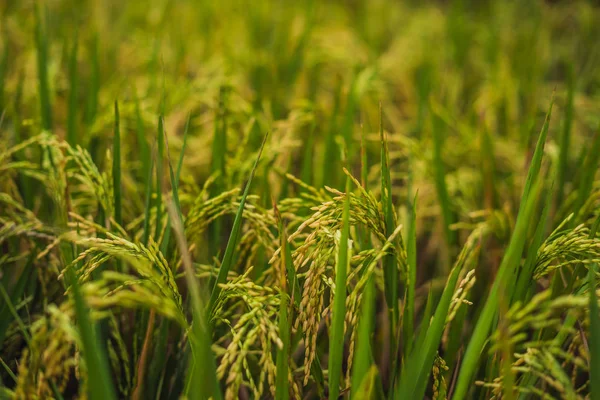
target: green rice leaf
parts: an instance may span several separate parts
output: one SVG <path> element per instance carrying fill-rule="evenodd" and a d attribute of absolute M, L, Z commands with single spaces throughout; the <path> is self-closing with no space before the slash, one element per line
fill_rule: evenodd
<path fill-rule="evenodd" d="M 77 134 L 77 111 L 79 106 L 78 103 L 78 83 L 77 60 L 79 43 L 78 42 L 78 33 L 76 29 L 70 56 L 69 65 L 69 105 L 67 127 L 67 141 L 72 147 L 76 146 L 78 141 Z"/>
<path fill-rule="evenodd" d="M 329 396 L 333 399 L 337 399 L 340 392 L 340 385 L 342 373 L 342 364 L 344 344 L 344 321 L 346 310 L 346 298 L 347 294 L 346 285 L 347 275 L 351 250 L 349 246 L 349 217 L 350 195 L 350 180 L 347 176 L 346 185 L 346 194 L 342 217 L 342 225 L 337 256 L 335 280 L 335 291 L 333 300 L 332 319 L 329 346 Z"/>
<path fill-rule="evenodd" d="M 48 35 L 46 27 L 46 10 L 45 5 L 41 5 L 36 1 L 34 14 L 35 16 L 35 41 L 37 53 L 37 65 L 39 92 L 41 119 L 41 125 L 44 130 L 52 130 L 53 125 L 52 116 L 52 111 L 50 97 L 50 91 L 48 73 L 48 67 L 49 63 L 48 56 Z"/>
<path fill-rule="evenodd" d="M 373 368 L 378 369 L 373 364 L 373 359 L 371 341 L 373 333 L 374 327 L 373 321 L 375 317 L 375 284 L 373 276 L 370 276 L 364 290 L 361 313 L 359 321 L 358 334 L 357 342 L 354 357 L 351 384 L 351 399 L 360 399 L 364 398 L 363 382 L 369 382 L 370 375 Z M 370 382 L 368 386 L 373 385 Z"/>
<path fill-rule="evenodd" d="M 222 260 L 217 279 L 212 289 L 211 295 L 208 307 L 209 315 L 211 314 L 221 291 L 220 285 L 226 281 L 229 272 L 233 264 L 233 257 L 241 231 L 242 217 L 247 197 L 249 193 L 251 185 L 253 179 L 268 136 L 267 133 L 264 138 L 244 190 L 234 221 L 232 229 L 223 258 Z"/>

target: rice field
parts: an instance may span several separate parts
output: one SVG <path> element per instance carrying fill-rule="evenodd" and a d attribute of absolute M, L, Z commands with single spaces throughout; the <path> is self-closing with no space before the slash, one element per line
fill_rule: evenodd
<path fill-rule="evenodd" d="M 0 5 L 0 399 L 283 399 L 506 399 L 600 399 L 600 315 L 598 297 L 600 246 L 600 7 L 595 1 L 484 1 L 302 0 L 298 1 L 90 0 L 4 0 Z"/>

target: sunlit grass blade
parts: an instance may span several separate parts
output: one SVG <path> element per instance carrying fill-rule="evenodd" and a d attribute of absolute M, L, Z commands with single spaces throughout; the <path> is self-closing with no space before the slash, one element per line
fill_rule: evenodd
<path fill-rule="evenodd" d="M 46 23 L 45 5 L 35 2 L 35 39 L 37 54 L 37 66 L 39 91 L 41 123 L 42 128 L 48 130 L 52 130 L 52 113 L 50 97 L 50 91 L 48 73 L 48 37 Z"/>
<path fill-rule="evenodd" d="M 79 107 L 78 102 L 78 83 L 77 60 L 79 43 L 78 42 L 78 32 L 75 30 L 74 40 L 70 54 L 69 67 L 69 81 L 70 85 L 69 90 L 69 104 L 67 128 L 67 141 L 72 147 L 76 146 L 78 141 L 77 134 L 77 111 Z"/>
<path fill-rule="evenodd" d="M 121 166 L 121 143 L 119 110 L 117 101 L 114 102 L 114 124 L 113 147 L 113 187 L 114 193 L 115 221 L 120 225 L 122 225 L 122 207 L 121 184 L 121 177 L 122 173 Z"/>
<path fill-rule="evenodd" d="M 221 291 L 220 285 L 225 282 L 233 263 L 233 257 L 240 235 L 244 209 L 247 197 L 250 191 L 251 184 L 253 179 L 268 136 L 268 132 L 264 138 L 247 182 L 244 191 L 240 200 L 240 204 L 237 211 L 224 255 L 222 260 L 217 279 L 212 289 L 208 309 L 210 314 L 218 298 Z"/>
<path fill-rule="evenodd" d="M 144 121 L 142 117 L 139 98 L 136 93 L 135 98 L 136 133 L 138 146 L 140 151 L 141 167 L 142 173 L 144 174 L 148 171 L 149 167 L 148 167 L 151 162 L 151 157 L 149 145 L 145 135 L 145 130 Z M 145 174 L 141 176 L 145 179 Z"/>
<path fill-rule="evenodd" d="M 548 223 L 548 217 L 552 198 L 551 194 L 554 186 L 554 182 L 552 182 L 549 192 L 546 196 L 545 204 L 534 234 L 533 238 L 529 247 L 527 257 L 523 266 L 517 278 L 515 288 L 512 297 L 512 303 L 519 301 L 526 301 L 528 296 L 528 292 L 535 283 L 532 279 L 539 248 L 542 244 Z"/>
<path fill-rule="evenodd" d="M 373 358 L 371 342 L 371 338 L 373 334 L 374 328 L 373 320 L 375 316 L 375 284 L 373 276 L 369 276 L 363 295 L 361 313 L 358 325 L 358 334 L 352 369 L 351 388 L 351 399 L 362 399 L 363 393 L 361 389 L 364 381 L 369 379 L 369 375 L 370 371 L 373 366 Z"/>
<path fill-rule="evenodd" d="M 158 145 L 158 152 L 156 162 L 156 198 L 155 202 L 156 214 L 155 240 L 158 241 L 160 237 L 162 226 L 162 213 L 163 209 L 162 194 L 163 166 L 165 141 L 164 136 L 164 119 L 162 115 L 160 115 L 158 121 L 158 137 L 157 141 Z"/>
<path fill-rule="evenodd" d="M 406 299 L 404 309 L 404 313 L 402 318 L 404 334 L 404 344 L 405 354 L 411 351 L 414 334 L 414 321 L 415 293 L 417 274 L 417 269 L 416 218 L 416 209 L 417 197 L 416 194 L 414 200 L 408 204 L 408 215 L 409 219 L 408 223 L 407 246 L 408 281 L 406 286 Z"/>
<path fill-rule="evenodd" d="M 288 272 L 294 270 L 291 257 L 291 253 L 286 233 L 285 226 L 274 202 L 273 206 L 278 220 L 280 236 L 281 256 L 282 257 L 280 271 L 281 271 L 280 284 L 280 302 L 278 320 L 279 333 L 282 343 L 282 347 L 277 349 L 276 364 L 276 391 L 275 398 L 278 400 L 288 400 L 290 391 L 288 378 L 289 370 L 290 344 L 291 324 L 291 319 L 288 310 L 290 297 L 286 291 L 292 290 L 292 297 L 299 300 L 299 292 L 295 292 L 297 284 L 297 280 L 294 273 L 294 281 L 290 282 L 292 275 Z"/>
<path fill-rule="evenodd" d="M 379 399 L 383 398 L 383 393 L 377 390 L 377 382 L 379 373 L 377 367 L 373 364 L 367 371 L 359 386 L 355 387 L 353 385 L 352 397 L 350 398 L 357 399 L 366 399 L 364 400 L 373 399 Z"/>
<path fill-rule="evenodd" d="M 225 188 L 226 173 L 227 137 L 227 91 L 226 87 L 220 87 L 218 105 L 215 111 L 214 129 L 211 159 L 211 174 L 217 174 L 217 177 L 211 188 L 211 197 L 214 197 L 221 193 Z M 221 238 L 223 227 L 223 219 L 218 219 L 211 224 L 209 239 L 209 248 L 218 255 L 222 247 Z"/>
<path fill-rule="evenodd" d="M 554 103 L 554 94 L 553 94 L 545 120 L 539 137 L 536 146 L 527 175 L 525 185 L 521 199 L 521 204 L 519 210 L 519 215 L 516 217 L 518 222 L 521 213 L 525 212 L 525 207 L 528 202 L 528 198 L 535 182 L 537 182 L 540 173 L 545 144 L 549 128 L 550 120 Z"/>
<path fill-rule="evenodd" d="M 121 183 L 122 170 L 121 169 L 121 143 L 119 110 L 117 101 L 114 102 L 114 124 L 113 147 L 113 163 L 112 167 L 113 183 L 114 207 L 114 215 L 115 221 L 119 226 L 123 226 L 122 215 L 122 206 Z M 121 260 L 117 260 L 117 271 L 122 271 L 122 264 Z"/>
<path fill-rule="evenodd" d="M 173 169 L 170 157 L 170 152 L 168 142 L 168 135 L 164 136 L 166 147 L 166 156 L 169 169 L 169 173 L 173 197 L 177 210 L 181 209 L 178 192 L 180 175 L 187 143 L 187 136 L 189 125 L 189 116 L 185 126 L 182 148 L 179 156 L 176 173 Z M 170 240 L 170 230 L 171 222 L 169 218 L 167 221 L 167 228 L 161 246 L 161 250 L 165 255 L 168 252 Z"/>
<path fill-rule="evenodd" d="M 328 368 L 329 378 L 329 397 L 332 399 L 337 399 L 339 395 L 342 372 L 342 367 L 344 344 L 344 321 L 346 310 L 346 300 L 347 294 L 346 287 L 347 275 L 351 251 L 349 247 L 349 217 L 350 195 L 350 178 L 346 177 L 346 194 L 343 211 L 339 245 L 336 262 L 335 285 L 335 290 L 333 302 L 331 330 L 329 344 L 329 364 Z"/>
<path fill-rule="evenodd" d="M 282 342 L 282 348 L 277 350 L 276 369 L 276 394 L 275 398 L 279 400 L 285 400 L 289 399 L 288 362 L 289 354 L 290 326 L 288 318 L 288 294 L 282 291 L 281 293 L 279 317 L 279 330 Z"/>
<path fill-rule="evenodd" d="M 187 143 L 189 130 L 191 119 L 191 115 L 188 115 L 185 126 L 183 134 L 183 141 L 181 151 L 178 162 L 175 177 L 176 178 L 174 182 L 177 187 L 179 186 L 179 182 L 183 165 L 184 155 L 185 157 L 185 151 L 187 147 Z"/>
<path fill-rule="evenodd" d="M 337 165 L 340 159 L 339 146 L 336 142 L 336 134 L 338 130 L 338 116 L 340 112 L 342 92 L 342 85 L 341 81 L 336 83 L 336 87 L 334 96 L 334 104 L 332 112 L 333 117 L 330 120 L 325 133 L 324 143 L 325 148 L 321 165 Z M 319 186 L 328 185 L 334 187 L 337 181 L 337 173 L 336 168 L 323 168 L 320 173 Z"/>
<path fill-rule="evenodd" d="M 168 202 L 167 206 L 180 253 L 183 261 L 186 282 L 189 293 L 193 319 L 192 327 L 189 336 L 189 341 L 192 353 L 187 380 L 190 384 L 189 387 L 188 398 L 192 400 L 204 400 L 210 398 L 217 400 L 222 398 L 219 382 L 217 378 L 215 358 L 211 348 L 211 336 L 209 324 L 206 318 L 205 309 L 199 284 L 195 275 L 191 255 L 188 250 L 188 245 L 184 234 L 181 216 L 181 212 L 174 203 Z"/>
<path fill-rule="evenodd" d="M 396 351 L 396 330 L 398 323 L 398 271 L 396 257 L 393 253 L 385 256 L 383 260 L 384 281 L 385 283 L 384 289 L 390 322 L 390 329 L 389 336 L 391 343 L 393 362 L 395 365 Z M 381 198 L 383 213 L 385 221 L 385 232 L 388 237 L 395 228 L 391 186 L 391 180 L 389 166 L 387 140 L 384 134 L 383 125 L 383 113 L 381 103 L 379 107 L 381 154 Z"/>
<path fill-rule="evenodd" d="M 152 205 L 152 188 L 153 190 L 152 180 L 154 165 L 154 161 L 152 157 L 149 157 L 149 161 L 146 165 L 146 169 L 145 173 L 146 177 L 145 194 L 144 220 L 143 225 L 142 243 L 147 246 L 151 231 L 150 220 L 150 216 Z M 156 150 L 153 148 L 152 153 Z"/>
<path fill-rule="evenodd" d="M 485 207 L 491 209 L 498 206 L 498 187 L 496 175 L 495 152 L 494 142 L 490 133 L 486 127 L 481 129 L 481 137 L 480 135 L 481 145 L 480 149 L 482 153 L 481 168 L 484 181 L 484 203 Z"/>
<path fill-rule="evenodd" d="M 369 163 L 368 162 L 368 155 L 366 147 L 365 138 L 365 134 L 364 125 L 361 124 L 361 171 L 360 176 L 361 180 L 360 181 L 363 188 L 367 189 Z"/>

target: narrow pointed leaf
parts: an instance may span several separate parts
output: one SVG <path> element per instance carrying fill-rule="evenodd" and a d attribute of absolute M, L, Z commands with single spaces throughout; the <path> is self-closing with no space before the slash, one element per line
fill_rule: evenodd
<path fill-rule="evenodd" d="M 209 305 L 209 316 L 215 305 L 221 291 L 220 285 L 225 282 L 233 263 L 233 257 L 240 235 L 244 209 L 247 197 L 249 193 L 251 185 L 253 179 L 268 136 L 268 133 L 264 138 L 244 190 L 234 221 L 232 229 L 220 267 L 217 279 L 212 289 Z"/>
<path fill-rule="evenodd" d="M 346 194 L 342 217 L 342 224 L 336 266 L 335 281 L 335 291 L 333 300 L 332 321 L 329 346 L 329 394 L 331 399 L 337 399 L 339 395 L 342 372 L 342 362 L 344 346 L 344 321 L 346 310 L 346 286 L 347 274 L 349 266 L 349 259 L 351 250 L 348 243 L 349 239 L 349 216 L 350 194 L 350 180 L 347 176 L 346 189 Z"/>

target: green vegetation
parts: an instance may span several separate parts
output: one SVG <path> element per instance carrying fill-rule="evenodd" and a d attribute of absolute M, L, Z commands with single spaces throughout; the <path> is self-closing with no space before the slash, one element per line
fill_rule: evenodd
<path fill-rule="evenodd" d="M 600 6 L 584 1 L 253 1 L 6 0 L 0 7 L 0 399 L 209 399 L 508 399 L 600 399 L 600 318 L 598 300 L 600 246 Z"/>

